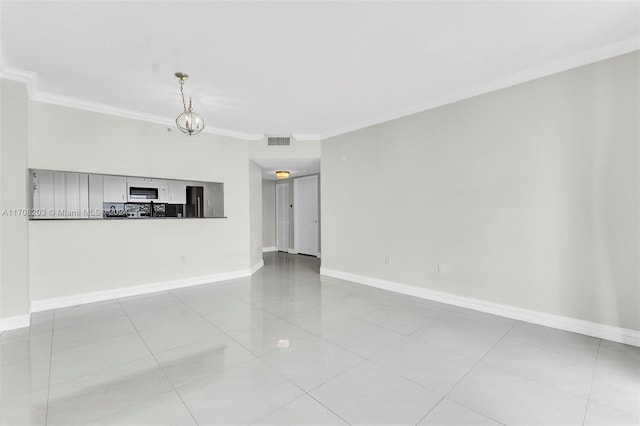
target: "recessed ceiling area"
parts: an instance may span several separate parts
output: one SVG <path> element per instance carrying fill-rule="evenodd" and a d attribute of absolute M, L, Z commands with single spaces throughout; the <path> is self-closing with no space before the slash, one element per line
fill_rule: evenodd
<path fill-rule="evenodd" d="M 638 49 L 640 5 L 635 1 L 537 1 L 335 2 L 127 1 L 123 2 L 35 1 L 1 1 L 0 6 L 2 74 L 30 72 L 38 79 L 34 94 L 47 101 L 134 112 L 139 116 L 170 122 L 182 111 L 175 71 L 191 75 L 184 92 L 193 98 L 194 110 L 203 116 L 207 131 L 253 139 L 269 134 L 294 135 L 298 140 L 324 138 L 554 72 Z"/>

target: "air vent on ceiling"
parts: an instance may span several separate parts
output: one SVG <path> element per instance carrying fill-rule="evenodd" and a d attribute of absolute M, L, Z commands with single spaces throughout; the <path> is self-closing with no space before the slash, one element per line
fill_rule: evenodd
<path fill-rule="evenodd" d="M 267 136 L 268 144 L 269 145 L 290 145 L 291 138 L 289 137 L 275 137 L 269 136 L 268 138 Z"/>

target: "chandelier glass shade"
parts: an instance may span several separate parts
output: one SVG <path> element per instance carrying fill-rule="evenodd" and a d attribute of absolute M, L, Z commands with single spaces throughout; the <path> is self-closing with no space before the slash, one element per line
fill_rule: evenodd
<path fill-rule="evenodd" d="M 188 77 L 188 75 L 184 73 L 179 72 L 174 75 L 179 78 L 180 89 L 184 110 L 176 119 L 176 125 L 182 132 L 190 136 L 199 134 L 204 128 L 204 121 L 201 116 L 193 111 L 192 101 L 190 97 L 188 107 L 187 106 L 184 95 L 183 88 L 184 83 Z"/>

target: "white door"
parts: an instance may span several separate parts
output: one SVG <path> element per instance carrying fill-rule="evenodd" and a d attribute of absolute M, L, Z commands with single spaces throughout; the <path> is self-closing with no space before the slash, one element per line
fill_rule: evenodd
<path fill-rule="evenodd" d="M 318 188 L 318 175 L 294 179 L 294 231 L 295 249 L 298 253 L 318 256 L 319 229 Z"/>
<path fill-rule="evenodd" d="M 277 233 L 276 237 L 277 243 L 277 250 L 280 251 L 288 252 L 289 246 L 289 210 L 290 206 L 289 197 L 289 183 L 280 183 L 276 185 L 276 211 Z"/>

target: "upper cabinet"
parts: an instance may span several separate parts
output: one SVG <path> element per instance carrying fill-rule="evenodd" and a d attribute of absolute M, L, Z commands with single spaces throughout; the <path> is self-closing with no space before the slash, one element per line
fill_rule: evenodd
<path fill-rule="evenodd" d="M 41 170 L 32 170 L 31 174 L 33 194 L 33 207 L 32 218 L 43 219 L 58 218 L 62 219 L 69 218 L 90 218 L 88 186 L 89 188 L 88 174 L 83 173 Z"/>
<path fill-rule="evenodd" d="M 123 203 L 127 202 L 127 178 L 123 176 L 118 176 L 104 175 L 103 190 L 104 203 Z"/>
<path fill-rule="evenodd" d="M 168 202 L 172 204 L 186 204 L 187 200 L 186 193 L 187 181 L 179 181 L 169 180 L 168 183 Z"/>

